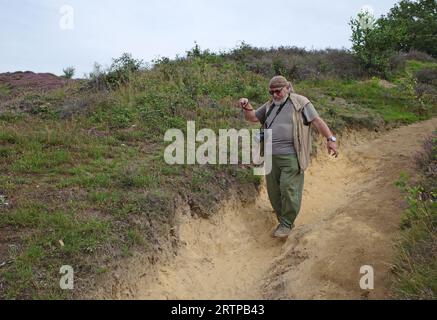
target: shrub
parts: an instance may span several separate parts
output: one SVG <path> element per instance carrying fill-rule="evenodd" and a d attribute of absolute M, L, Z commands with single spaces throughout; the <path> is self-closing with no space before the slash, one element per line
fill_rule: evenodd
<path fill-rule="evenodd" d="M 420 83 L 433 85 L 437 86 L 437 67 L 433 67 L 435 68 L 426 68 L 419 70 L 415 73 L 415 76 Z"/>
<path fill-rule="evenodd" d="M 106 82 L 111 86 L 118 86 L 121 84 L 126 84 L 132 75 L 137 72 L 142 68 L 144 64 L 142 60 L 133 59 L 130 53 L 124 53 L 121 57 L 114 59 L 112 63 L 106 76 Z"/>
<path fill-rule="evenodd" d="M 68 79 L 72 79 L 73 75 L 74 77 L 75 72 L 75 68 L 70 66 L 65 69 L 63 69 L 63 73 L 65 74 L 62 76 Z"/>
<path fill-rule="evenodd" d="M 402 218 L 402 238 L 397 245 L 397 254 L 394 266 L 393 295 L 398 299 L 436 299 L 437 295 L 437 210 L 436 202 L 437 197 L 437 132 L 424 142 L 424 150 L 415 157 L 420 170 L 419 180 L 412 187 L 408 183 L 405 174 L 397 184 L 405 194 L 409 206 Z"/>
<path fill-rule="evenodd" d="M 95 89 L 99 90 L 110 89 L 114 89 L 122 85 L 127 84 L 134 74 L 137 73 L 145 67 L 144 61 L 132 58 L 132 55 L 128 53 L 124 53 L 121 57 L 113 59 L 111 66 L 106 70 L 99 64 L 95 62 L 93 71 L 89 75 L 90 82 Z"/>

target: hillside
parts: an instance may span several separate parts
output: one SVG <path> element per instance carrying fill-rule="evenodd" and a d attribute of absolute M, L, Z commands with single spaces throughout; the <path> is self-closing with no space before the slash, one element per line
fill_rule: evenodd
<path fill-rule="evenodd" d="M 253 175 L 249 165 L 193 165 L 169 166 L 163 161 L 164 134 L 167 129 L 178 128 L 185 131 L 187 120 L 196 121 L 196 128 L 226 129 L 250 127 L 235 106 L 240 97 L 248 97 L 257 107 L 268 100 L 267 83 L 273 74 L 283 74 L 294 80 L 295 90 L 309 98 L 324 119 L 339 136 L 353 130 L 376 133 L 435 117 L 437 110 L 437 63 L 429 56 L 401 55 L 389 79 L 382 79 L 366 76 L 350 53 L 334 50 L 307 52 L 294 48 L 258 49 L 243 45 L 229 53 L 215 54 L 195 48 L 184 57 L 175 60 L 163 59 L 143 68 L 127 55 L 121 57 L 109 71 L 95 70 L 87 79 L 69 80 L 50 75 L 25 73 L 0 74 L 0 256 L 0 298 L 79 298 L 94 294 L 96 287 L 114 276 L 118 267 L 139 258 L 144 273 L 174 256 L 184 245 L 179 233 L 178 208 L 188 206 L 191 218 L 204 224 L 204 219 L 215 219 L 224 202 L 232 198 L 239 203 L 251 204 L 263 190 L 261 178 Z M 59 268 L 63 265 L 75 266 L 75 291 L 64 291 L 59 288 Z M 314 149 L 314 155 L 325 151 Z"/>

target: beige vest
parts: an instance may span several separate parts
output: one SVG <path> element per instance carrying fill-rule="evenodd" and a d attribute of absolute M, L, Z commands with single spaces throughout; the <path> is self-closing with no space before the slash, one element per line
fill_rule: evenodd
<path fill-rule="evenodd" d="M 305 97 L 291 92 L 289 96 L 294 106 L 292 114 L 293 132 L 294 142 L 294 147 L 296 151 L 301 173 L 302 173 L 306 170 L 310 163 L 310 155 L 312 147 L 311 135 L 312 127 L 310 122 L 308 126 L 304 125 L 303 119 L 302 110 L 307 103 L 311 102 Z M 267 113 L 272 101 L 267 103 L 266 112 Z"/>

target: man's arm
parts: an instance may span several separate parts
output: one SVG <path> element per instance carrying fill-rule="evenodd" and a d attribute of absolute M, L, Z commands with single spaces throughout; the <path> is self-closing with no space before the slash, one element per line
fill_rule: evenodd
<path fill-rule="evenodd" d="M 246 98 L 242 98 L 239 102 L 241 108 L 243 109 L 245 118 L 247 121 L 254 122 L 259 122 L 259 120 L 256 116 L 255 111 L 254 109 Z"/>
<path fill-rule="evenodd" d="M 332 132 L 331 131 L 325 122 L 319 117 L 317 117 L 311 122 L 320 134 L 321 134 L 327 139 L 333 136 Z M 327 141 L 328 154 L 332 154 L 331 153 L 336 157 L 338 156 L 338 148 L 336 142 L 331 141 Z"/>
<path fill-rule="evenodd" d="M 248 121 L 253 122 L 259 122 L 259 119 L 256 117 L 255 112 L 254 110 L 248 111 L 249 110 L 244 110 L 245 119 Z"/>
<path fill-rule="evenodd" d="M 326 138 L 332 137 L 333 135 L 331 131 L 325 122 L 319 117 L 317 117 L 311 122 L 314 127 L 316 127 L 317 131 L 321 134 Z"/>

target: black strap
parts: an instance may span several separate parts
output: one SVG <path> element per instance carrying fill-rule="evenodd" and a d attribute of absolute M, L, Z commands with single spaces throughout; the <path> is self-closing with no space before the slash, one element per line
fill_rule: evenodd
<path fill-rule="evenodd" d="M 280 105 L 280 106 L 277 111 L 275 116 L 267 127 L 265 127 L 265 129 L 269 129 L 272 125 L 276 118 L 282 110 L 286 103 L 287 103 L 288 99 L 288 96 L 286 100 L 286 101 Z M 271 107 L 268 112 L 265 119 L 264 126 L 274 107 Z"/>
<path fill-rule="evenodd" d="M 263 127 L 267 119 L 270 115 L 273 110 L 274 106 L 275 106 L 274 103 L 270 106 L 270 107 L 267 113 L 268 114 L 264 113 L 263 121 L 262 122 Z"/>

